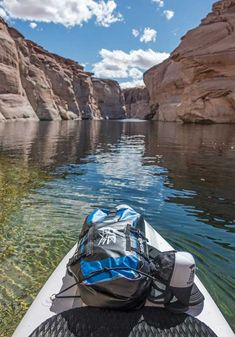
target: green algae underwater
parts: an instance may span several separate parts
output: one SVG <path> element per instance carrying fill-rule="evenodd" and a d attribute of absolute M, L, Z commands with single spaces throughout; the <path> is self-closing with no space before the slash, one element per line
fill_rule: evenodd
<path fill-rule="evenodd" d="M 24 228 L 21 225 L 21 216 L 13 226 L 12 219 L 16 217 L 21 211 L 23 201 L 33 190 L 42 186 L 44 182 L 51 178 L 47 173 L 40 170 L 34 166 L 18 159 L 11 159 L 0 155 L 0 238 L 1 242 L 0 261 L 1 284 L 0 287 L 0 319 L 1 323 L 0 336 L 4 337 L 9 335 L 13 332 L 15 327 L 14 322 L 19 322 L 25 312 L 44 281 L 45 281 L 45 268 L 40 261 L 40 255 L 37 259 L 37 266 L 38 274 L 36 278 L 31 272 L 30 267 L 34 253 L 32 249 L 32 256 L 30 256 L 28 251 L 24 251 L 23 246 L 26 240 Z"/>
<path fill-rule="evenodd" d="M 77 225 L 78 216 L 72 221 L 71 217 L 66 218 L 59 215 L 59 208 L 58 211 L 58 219 L 53 219 L 53 225 L 50 221 L 50 212 L 54 213 L 54 209 L 43 200 L 43 187 L 48 183 L 54 179 L 63 179 L 63 175 L 57 174 L 56 176 L 48 172 L 48 170 L 37 167 L 34 164 L 25 162 L 19 159 L 0 156 L 0 239 L 1 243 L 0 258 L 0 273 L 1 277 L 0 290 L 0 319 L 1 323 L 0 332 L 0 337 L 6 337 L 11 336 L 17 326 L 42 286 L 58 264 L 63 256 L 73 244 L 78 232 L 70 229 L 69 224 L 73 223 L 74 227 Z M 86 215 L 84 211 L 81 220 Z"/>

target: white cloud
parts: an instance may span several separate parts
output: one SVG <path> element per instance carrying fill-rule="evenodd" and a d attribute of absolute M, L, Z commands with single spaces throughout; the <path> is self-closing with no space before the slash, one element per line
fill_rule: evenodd
<path fill-rule="evenodd" d="M 152 0 L 153 3 L 156 3 L 159 7 L 163 7 L 164 5 L 164 0 Z"/>
<path fill-rule="evenodd" d="M 138 37 L 140 33 L 137 29 L 132 29 L 132 34 L 134 37 Z"/>
<path fill-rule="evenodd" d="M 89 62 L 85 62 L 83 63 L 80 64 L 84 67 L 84 70 L 88 65 L 89 67 Z"/>
<path fill-rule="evenodd" d="M 5 20 L 9 19 L 8 18 L 8 16 L 4 9 L 0 7 L 0 17 L 1 17 Z"/>
<path fill-rule="evenodd" d="M 154 42 L 156 41 L 157 31 L 148 27 L 147 27 L 143 29 L 145 30 L 144 31 L 142 35 L 141 32 L 141 30 L 133 29 L 132 30 L 132 35 L 137 38 L 139 36 L 140 36 L 140 42 L 142 42 L 147 43 L 152 41 Z M 141 37 L 140 35 L 141 34 Z"/>
<path fill-rule="evenodd" d="M 137 80 L 141 79 L 143 75 L 142 71 L 141 71 L 137 68 L 131 68 L 129 71 L 129 77 L 133 78 L 133 79 Z"/>
<path fill-rule="evenodd" d="M 170 54 L 163 52 L 156 52 L 151 49 L 143 50 L 144 49 L 132 50 L 128 53 L 121 50 L 115 50 L 111 51 L 106 49 L 102 49 L 99 53 L 102 59 L 101 61 L 93 65 L 93 70 L 97 76 L 122 78 L 127 77 L 128 71 L 131 68 L 137 68 L 142 70 L 146 70 L 152 66 L 156 64 L 160 63 L 167 58 Z M 120 72 L 120 76 L 118 75 Z"/>
<path fill-rule="evenodd" d="M 154 42 L 156 41 L 157 31 L 148 27 L 144 29 L 144 33 L 143 34 L 140 38 L 140 42 L 142 42 L 147 43 L 152 41 Z"/>
<path fill-rule="evenodd" d="M 100 25 L 105 27 L 109 27 L 111 24 L 122 20 L 122 15 L 119 13 L 115 15 L 113 13 L 117 6 L 116 2 L 112 0 L 108 0 L 107 2 L 101 1 L 97 3 L 96 2 L 92 0 L 93 1 L 90 0 L 91 4 L 90 3 L 91 12 L 92 10 L 94 16 L 96 16 L 96 22 Z M 86 0 L 88 4 L 89 1 Z M 72 1 L 76 1 L 74 0 L 69 0 Z"/>
<path fill-rule="evenodd" d="M 164 12 L 163 12 L 167 20 L 171 20 L 174 16 L 174 14 L 175 14 L 173 10 L 164 10 Z"/>
<path fill-rule="evenodd" d="M 170 56 L 169 54 L 164 52 L 156 52 L 151 49 L 143 50 L 144 49 L 132 50 L 128 53 L 121 50 L 115 50 L 111 51 L 106 49 L 102 49 L 99 53 L 101 60 L 100 62 L 93 64 L 93 71 L 97 77 L 105 78 L 126 79 L 125 83 L 129 82 L 133 83 L 137 83 L 142 77 L 144 71 L 155 65 L 160 63 Z M 134 86 L 133 84 L 130 86 Z"/>
<path fill-rule="evenodd" d="M 60 23 L 67 27 L 71 27 L 77 25 L 82 25 L 94 17 L 98 25 L 106 27 L 110 26 L 111 24 L 122 20 L 122 15 L 116 12 L 117 5 L 114 0 L 62 0 L 42 0 L 38 1 L 32 0 L 4 0 L 0 3 L 4 10 L 10 17 L 26 20 L 47 22 Z"/>
<path fill-rule="evenodd" d="M 135 80 L 131 81 L 121 82 L 120 85 L 122 89 L 137 87 L 144 87 L 145 85 L 143 81 L 144 80 Z"/>
<path fill-rule="evenodd" d="M 29 24 L 30 28 L 35 29 L 37 27 L 37 23 L 33 22 L 32 22 Z"/>

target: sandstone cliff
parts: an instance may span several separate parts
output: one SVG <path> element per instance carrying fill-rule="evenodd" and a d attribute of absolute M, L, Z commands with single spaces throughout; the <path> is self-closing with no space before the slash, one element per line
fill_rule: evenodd
<path fill-rule="evenodd" d="M 147 89 L 144 87 L 140 87 L 138 88 L 128 88 L 123 90 L 125 101 L 126 110 L 127 118 L 152 119 L 150 118 L 154 117 L 151 115 L 149 103 L 149 95 Z"/>
<path fill-rule="evenodd" d="M 213 5 L 212 12 L 201 22 L 200 26 L 190 31 L 183 37 L 180 46 L 170 55 L 172 56 L 161 64 L 153 67 L 144 74 L 144 81 L 149 92 L 151 110 L 156 112 L 156 119 L 163 121 L 177 121 L 205 123 L 235 123 L 235 0 L 221 0 Z"/>
<path fill-rule="evenodd" d="M 48 52 L 41 47 L 32 42 L 27 40 L 17 31 L 9 27 L 0 17 L 0 120 L 19 119 L 25 118 L 34 120 L 89 119 L 116 118 L 125 118 L 124 98 L 120 88 L 117 82 L 109 80 L 101 80 L 92 77 L 92 74 L 84 71 L 83 67 L 76 62 Z"/>

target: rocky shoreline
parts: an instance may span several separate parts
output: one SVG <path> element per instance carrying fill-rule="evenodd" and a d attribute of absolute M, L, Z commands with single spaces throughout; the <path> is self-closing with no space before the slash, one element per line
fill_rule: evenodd
<path fill-rule="evenodd" d="M 181 43 L 171 54 L 169 58 L 162 63 L 153 67 L 144 73 L 145 88 L 140 95 L 141 89 L 127 89 L 124 93 L 126 100 L 127 115 L 145 119 L 147 114 L 148 119 L 154 119 L 159 121 L 170 122 L 196 123 L 201 124 L 224 123 L 230 124 L 235 123 L 235 0 L 220 0 L 213 5 L 212 10 L 197 28 L 191 30 L 183 37 Z M 143 98 L 143 92 L 147 89 L 149 97 L 149 102 Z"/>
<path fill-rule="evenodd" d="M 144 81 L 150 96 L 150 105 L 155 112 L 155 119 L 162 121 L 180 121 L 186 123 L 235 123 L 235 0 L 221 0 L 214 4 L 212 10 L 197 28 L 190 31 L 183 37 L 179 47 L 174 50 L 168 59 L 161 64 L 153 67 L 144 74 Z"/>
<path fill-rule="evenodd" d="M 93 78 L 93 74 L 84 71 L 84 68 L 76 62 L 48 52 L 44 49 L 31 41 L 27 40 L 16 30 L 10 27 L 0 17 L 0 121 L 7 120 L 25 119 L 32 120 L 59 120 L 82 119 L 110 119 L 125 118 L 126 114 L 123 94 L 119 85 L 116 81 Z"/>

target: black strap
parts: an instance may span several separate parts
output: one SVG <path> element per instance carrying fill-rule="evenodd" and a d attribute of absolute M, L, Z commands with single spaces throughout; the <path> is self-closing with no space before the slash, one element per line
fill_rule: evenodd
<path fill-rule="evenodd" d="M 140 230 L 133 227 L 132 226 L 130 230 L 131 232 L 132 233 L 136 234 L 140 237 L 145 241 L 148 242 L 149 241 L 147 237 L 145 237 L 145 236 L 142 232 L 141 230 L 140 232 Z"/>
<path fill-rule="evenodd" d="M 89 230 L 87 236 L 87 242 L 85 252 L 86 252 L 86 256 L 92 255 L 93 254 L 94 238 L 95 227 L 92 225 Z"/>
<path fill-rule="evenodd" d="M 81 282 L 77 282 L 75 283 L 59 292 L 59 293 L 51 295 L 50 298 L 52 301 L 58 298 L 79 298 L 82 296 L 75 296 L 77 295 L 72 296 L 70 295 L 58 296 L 70 289 L 76 285 L 77 285 Z"/>
<path fill-rule="evenodd" d="M 58 296 L 61 294 L 84 281 L 89 279 L 101 273 L 108 272 L 109 272 L 112 270 L 131 270 L 135 272 L 143 275 L 149 278 L 153 281 L 157 281 L 157 279 L 147 273 L 144 272 L 134 268 L 126 267 L 114 267 L 110 268 L 106 267 L 102 269 L 101 269 L 90 274 L 88 277 L 84 278 L 80 281 L 78 281 L 72 285 L 66 288 L 60 292 L 56 294 L 51 295 L 51 299 L 52 301 L 57 298 L 72 298 L 81 297 L 79 296 Z"/>
<path fill-rule="evenodd" d="M 127 224 L 125 232 L 126 240 L 126 251 L 131 251 L 131 240 L 130 235 L 131 225 L 129 224 Z"/>
<path fill-rule="evenodd" d="M 142 252 L 140 252 L 140 250 L 133 247 L 131 247 L 131 250 L 135 252 L 142 257 L 148 262 L 150 263 L 150 260 L 148 256 L 146 256 L 148 255 Z"/>

